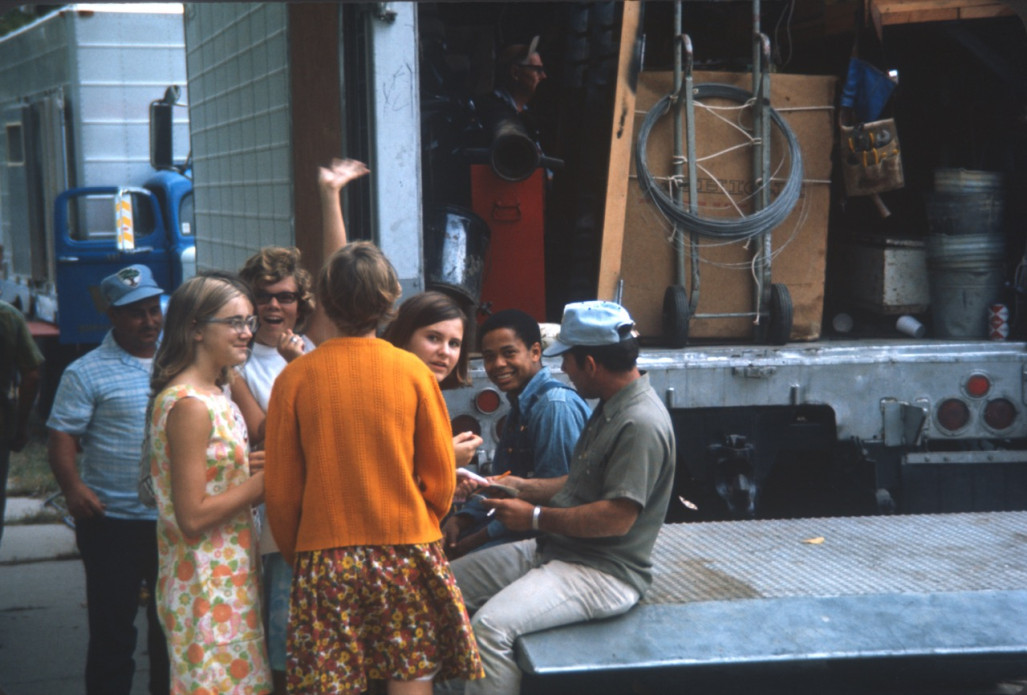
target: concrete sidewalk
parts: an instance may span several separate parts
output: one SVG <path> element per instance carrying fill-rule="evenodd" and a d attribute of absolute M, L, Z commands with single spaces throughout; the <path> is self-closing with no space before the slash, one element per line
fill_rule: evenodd
<path fill-rule="evenodd" d="M 84 673 L 88 634 L 84 571 L 75 545 L 74 532 L 65 524 L 59 522 L 27 525 L 6 525 L 0 549 L 0 695 L 81 695 L 84 689 Z M 140 610 L 136 625 L 140 635 L 136 653 L 136 672 L 131 695 L 146 695 L 149 665 L 145 649 L 145 614 Z M 13 498 L 8 500 L 6 517 L 8 522 L 39 514 L 43 502 L 33 499 Z"/>

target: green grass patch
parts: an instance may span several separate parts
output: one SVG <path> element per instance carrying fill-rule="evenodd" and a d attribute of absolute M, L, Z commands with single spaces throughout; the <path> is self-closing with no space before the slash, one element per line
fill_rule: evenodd
<path fill-rule="evenodd" d="M 49 505 L 36 512 L 13 520 L 9 520 L 4 523 L 6 527 L 21 525 L 33 525 L 52 524 L 61 522 L 64 515 L 57 509 Z"/>

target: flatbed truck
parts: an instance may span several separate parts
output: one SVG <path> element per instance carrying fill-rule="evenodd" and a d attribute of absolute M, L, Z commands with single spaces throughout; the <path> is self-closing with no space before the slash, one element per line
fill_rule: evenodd
<path fill-rule="evenodd" d="M 676 692 L 710 674 L 715 692 L 720 678 L 787 667 L 794 676 L 781 692 L 799 692 L 824 665 L 856 671 L 923 660 L 933 675 L 956 663 L 972 677 L 1027 676 L 1027 639 L 1022 630 L 1024 589 L 1023 509 L 1027 506 L 1027 345 L 1022 341 L 902 339 L 892 332 L 853 341 L 831 337 L 782 345 L 697 344 L 675 349 L 646 344 L 639 361 L 672 416 L 679 446 L 674 495 L 654 560 L 656 581 L 649 598 L 624 617 L 525 636 L 516 647 L 529 692 Z M 593 66 L 616 64 L 619 17 L 632 3 L 531 4 L 530 10 L 511 3 L 392 3 L 341 7 L 265 4 L 211 7 L 199 2 L 185 10 L 198 207 L 200 267 L 234 268 L 263 244 L 299 245 L 314 260 L 318 253 L 315 167 L 336 151 L 369 161 L 371 175 L 344 193 L 350 237 L 376 240 L 396 266 L 406 294 L 427 289 L 422 228 L 427 183 L 457 173 L 432 170 L 431 158 L 446 144 L 432 128 L 461 111 L 422 113 L 421 105 L 443 103 L 420 92 L 439 65 L 467 66 L 463 53 L 425 64 L 449 39 L 498 37 L 515 23 L 529 39 L 533 21 L 552 20 L 567 44 L 548 43 L 547 66 L 562 52 L 560 107 L 576 112 L 565 128 L 567 166 L 606 147 L 616 126 L 611 80 L 589 79 Z M 487 473 L 508 406 L 474 360 L 471 387 L 444 392 L 455 431 L 477 430 L 484 438 L 478 465 Z M 578 240 L 596 240 L 601 217 L 585 211 Z M 340 55 L 336 73 L 308 70 L 327 55 Z M 246 99 L 251 89 L 267 95 L 259 109 Z M 245 167 L 251 150 L 270 165 Z M 727 12 L 732 3 L 688 3 Z M 605 131 L 579 119 L 604 116 Z M 592 166 L 576 180 L 592 185 L 588 175 L 606 167 Z M 233 85 L 217 79 L 222 72 L 239 76 Z M 289 50 L 302 34 L 306 51 Z M 701 591 L 714 578 L 724 585 Z"/>

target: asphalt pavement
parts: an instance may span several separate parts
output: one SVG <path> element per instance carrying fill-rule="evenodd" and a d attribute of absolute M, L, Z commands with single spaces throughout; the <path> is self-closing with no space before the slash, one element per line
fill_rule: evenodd
<path fill-rule="evenodd" d="M 63 523 L 6 525 L 0 548 L 0 695 L 80 695 L 84 690 L 84 672 L 88 635 L 84 571 L 76 549 L 73 531 Z M 140 610 L 137 628 L 142 638 L 138 640 L 132 695 L 146 695 L 149 665 L 145 647 L 145 614 Z M 6 518 L 12 520 L 37 514 L 42 506 L 42 501 L 26 498 L 8 499 Z"/>

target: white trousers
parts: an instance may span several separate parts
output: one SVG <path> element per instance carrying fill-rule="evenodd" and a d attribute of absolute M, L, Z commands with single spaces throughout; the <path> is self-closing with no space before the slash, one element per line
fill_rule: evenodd
<path fill-rule="evenodd" d="M 486 674 L 486 679 L 466 682 L 465 695 L 519 695 L 521 674 L 515 660 L 513 646 L 518 636 L 549 628 L 617 615 L 625 612 L 638 602 L 639 594 L 632 586 L 603 572 L 578 564 L 555 561 L 541 564 L 534 538 L 476 551 L 453 562 L 451 566 L 469 612 Z"/>

